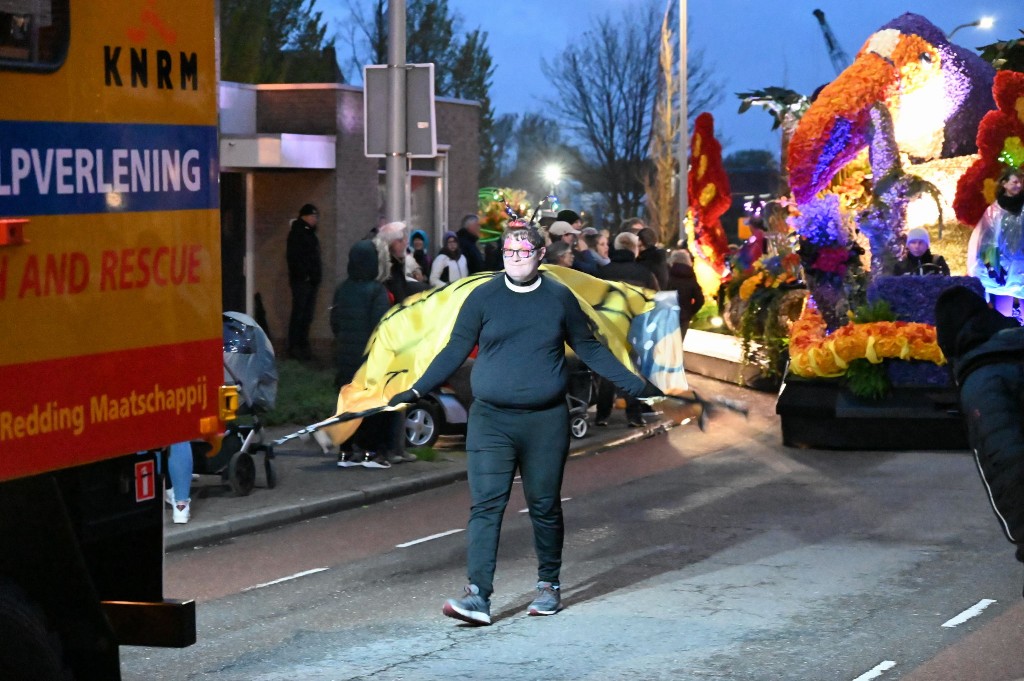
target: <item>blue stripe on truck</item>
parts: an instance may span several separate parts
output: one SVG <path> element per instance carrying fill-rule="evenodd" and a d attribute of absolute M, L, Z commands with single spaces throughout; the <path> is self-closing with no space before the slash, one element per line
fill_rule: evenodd
<path fill-rule="evenodd" d="M 112 123 L 108 124 L 0 121 L 0 217 L 97 213 L 208 209 L 218 207 L 217 130 L 215 126 L 188 126 Z"/>

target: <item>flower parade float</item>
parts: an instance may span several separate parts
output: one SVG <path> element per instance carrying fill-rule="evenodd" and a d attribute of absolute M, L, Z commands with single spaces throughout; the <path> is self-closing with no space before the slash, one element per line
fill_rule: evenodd
<path fill-rule="evenodd" d="M 714 119 L 710 113 L 704 112 L 696 117 L 690 145 L 691 157 L 687 186 L 689 203 L 688 238 L 694 257 L 694 271 L 700 284 L 706 295 L 714 295 L 721 280 L 727 271 L 726 262 L 729 249 L 721 218 L 728 210 L 732 200 L 729 182 L 722 159 L 722 148 L 714 134 Z"/>
<path fill-rule="evenodd" d="M 688 202 L 687 241 L 693 257 L 694 272 L 707 300 L 715 300 L 722 283 L 730 278 L 729 246 L 721 218 L 730 207 L 732 200 L 730 186 L 723 162 L 721 145 L 715 137 L 713 116 L 705 111 L 696 117 L 690 144 L 691 155 L 687 180 Z M 752 355 L 751 346 L 737 336 L 690 328 L 684 342 L 686 370 L 699 374 L 752 387 L 763 387 L 762 370 L 747 359 Z"/>
<path fill-rule="evenodd" d="M 949 42 L 942 31 L 919 15 L 904 14 L 870 36 L 849 68 L 823 89 L 798 124 L 788 147 L 787 167 L 795 205 L 791 218 L 809 297 L 799 319 L 790 326 L 788 370 L 775 408 L 781 418 L 784 445 L 825 449 L 965 449 L 966 439 L 945 360 L 935 341 L 933 310 L 936 297 L 950 286 L 965 285 L 980 291 L 979 280 L 967 277 L 891 276 L 905 254 L 908 206 L 922 197 L 937 204 L 937 237 L 942 237 L 942 208 L 952 198 L 915 171 L 922 164 L 958 160 L 950 167 L 969 168 L 976 152 L 979 126 L 988 112 L 996 108 L 992 92 L 994 68 L 972 52 Z"/>

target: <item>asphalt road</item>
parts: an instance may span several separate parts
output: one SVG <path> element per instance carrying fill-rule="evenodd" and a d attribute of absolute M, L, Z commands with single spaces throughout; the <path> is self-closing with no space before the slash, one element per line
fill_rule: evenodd
<path fill-rule="evenodd" d="M 996 681 L 1024 677 L 1022 571 L 997 527 L 968 453 L 907 452 L 903 453 L 823 452 L 782 448 L 771 396 L 723 387 L 724 392 L 742 393 L 754 407 L 750 420 L 725 415 L 707 435 L 687 426 L 614 451 L 570 461 L 564 488 L 567 534 L 563 580 L 564 611 L 551 618 L 525 616 L 535 577 L 531 533 L 521 493 L 515 492 L 506 517 L 492 609 L 495 625 L 481 629 L 464 626 L 439 614 L 443 599 L 461 593 L 468 494 L 464 483 L 168 556 L 167 595 L 199 599 L 200 643 L 185 650 L 122 649 L 125 679 L 314 680 L 539 679 L 670 679 Z"/>

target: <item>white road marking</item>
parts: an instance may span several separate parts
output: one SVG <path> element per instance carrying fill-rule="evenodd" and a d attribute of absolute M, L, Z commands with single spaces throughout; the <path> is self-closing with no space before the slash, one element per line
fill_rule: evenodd
<path fill-rule="evenodd" d="M 529 509 L 525 508 L 517 512 L 521 514 L 524 513 L 528 513 Z M 565 497 L 567 498 L 562 498 L 561 501 L 564 502 L 568 501 L 572 499 L 571 497 Z"/>
<path fill-rule="evenodd" d="M 945 628 L 953 628 L 979 615 L 988 607 L 996 602 L 994 599 L 981 599 L 978 603 L 964 611 L 955 617 L 940 625 Z"/>
<path fill-rule="evenodd" d="M 459 528 L 417 539 L 404 543 L 396 545 L 396 548 L 404 548 L 435 539 L 465 531 L 463 528 Z"/>
<path fill-rule="evenodd" d="M 896 666 L 896 662 L 887 660 L 880 663 L 872 669 L 857 677 L 852 681 L 870 681 L 871 679 L 875 679 L 882 675 L 882 673 Z"/>
<path fill-rule="evenodd" d="M 313 574 L 328 570 L 328 567 L 321 567 L 297 573 L 293 575 L 281 578 L 267 582 L 244 588 L 240 591 L 245 592 L 273 585 L 292 580 Z"/>

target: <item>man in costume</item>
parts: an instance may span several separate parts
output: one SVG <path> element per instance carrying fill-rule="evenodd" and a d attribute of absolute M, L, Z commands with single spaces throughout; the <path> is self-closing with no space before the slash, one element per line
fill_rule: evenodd
<path fill-rule="evenodd" d="M 561 609 L 559 576 L 564 532 L 560 491 L 570 438 L 567 398 L 568 371 L 564 349 L 566 342 L 588 367 L 607 378 L 629 395 L 643 398 L 660 396 L 662 392 L 620 363 L 595 336 L 590 321 L 570 289 L 537 270 L 545 253 L 544 239 L 536 228 L 513 224 L 502 237 L 504 270 L 470 292 L 458 315 L 448 343 L 411 388 L 392 397 L 390 406 L 415 402 L 422 395 L 437 387 L 461 366 L 475 346 L 480 346 L 471 377 L 474 398 L 467 431 L 468 473 L 472 504 L 468 529 L 467 569 L 469 582 L 464 598 L 447 600 L 443 614 L 476 625 L 490 625 L 490 604 L 502 516 L 509 498 L 516 469 L 520 471 L 533 528 L 538 564 L 537 596 L 527 609 L 530 615 L 553 615 Z"/>

